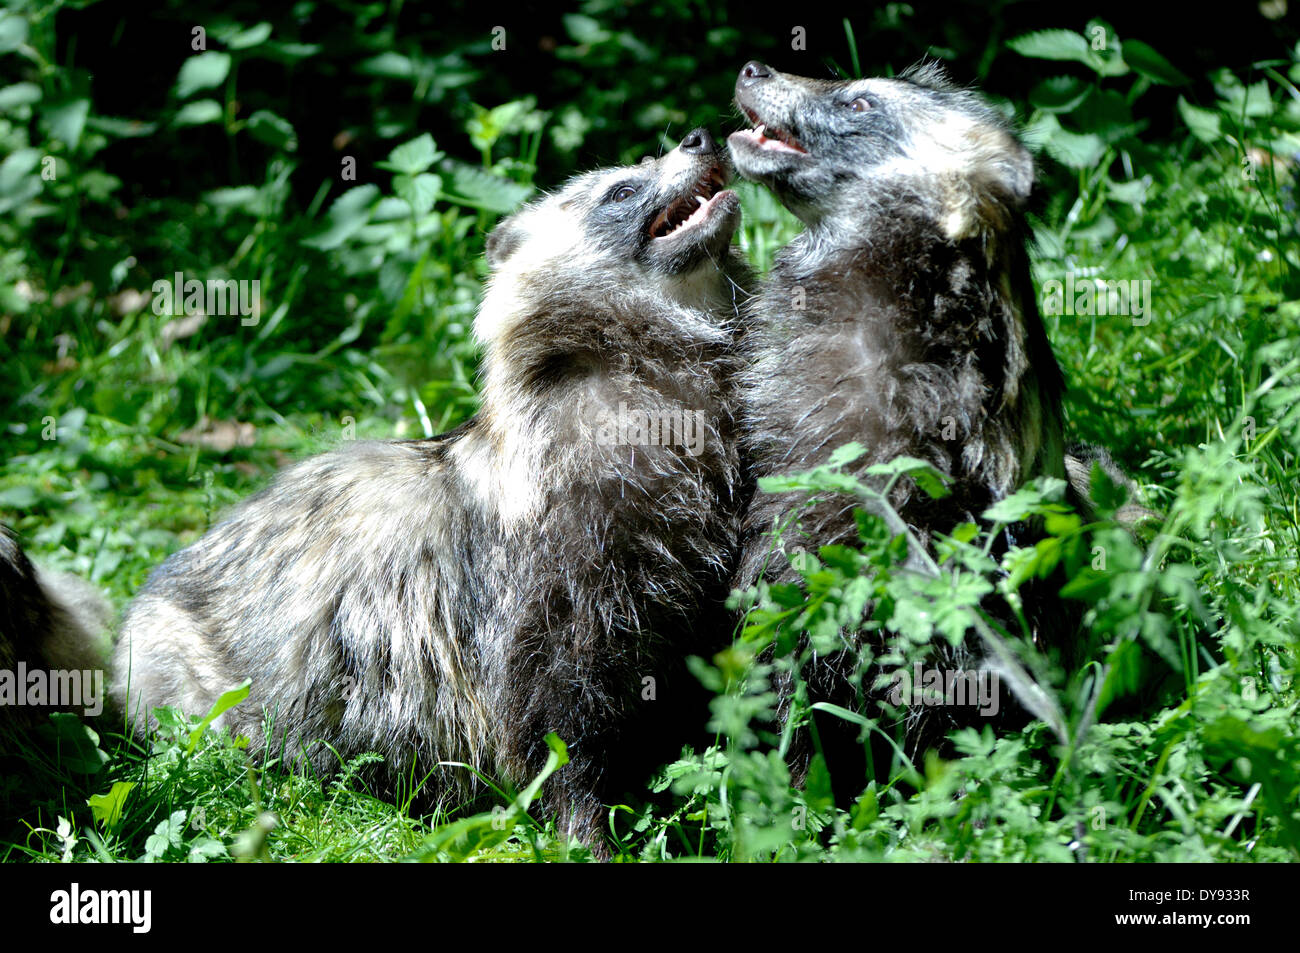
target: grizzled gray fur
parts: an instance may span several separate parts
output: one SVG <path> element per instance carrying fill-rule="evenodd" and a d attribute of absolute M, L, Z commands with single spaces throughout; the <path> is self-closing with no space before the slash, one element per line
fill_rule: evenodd
<path fill-rule="evenodd" d="M 105 668 L 107 657 L 107 633 L 112 614 L 110 605 L 94 586 L 71 575 L 49 571 L 36 566 L 31 562 L 7 526 L 0 525 L 0 670 L 13 672 L 20 661 L 29 669 L 88 672 Z M 0 709 L 0 714 L 27 722 L 42 713 L 36 708 Z"/>
<path fill-rule="evenodd" d="M 935 68 L 923 68 L 895 78 L 838 82 L 798 78 L 750 62 L 738 77 L 735 102 L 755 127 L 735 133 L 729 141 L 734 163 L 744 176 L 767 185 L 807 228 L 780 252 L 753 309 L 753 328 L 745 343 L 750 364 L 742 379 L 743 449 L 757 477 L 802 470 L 824 463 L 835 448 L 855 440 L 869 449 L 860 467 L 907 455 L 925 460 L 952 478 L 952 495 L 936 502 L 910 484 L 899 486 L 892 503 L 922 541 L 978 514 L 1035 475 L 1065 476 L 1061 408 L 1063 379 L 1040 320 L 1030 277 L 1023 210 L 1033 184 L 1033 160 L 996 112 L 971 93 L 952 87 Z M 796 578 L 783 554 L 770 555 L 772 528 L 803 502 L 791 495 L 758 494 L 745 519 L 738 585 L 751 585 L 762 575 L 788 582 Z M 804 510 L 798 530 L 785 533 L 785 546 L 857 542 L 852 499 L 839 497 Z M 817 659 L 808 675 L 811 691 L 845 702 L 846 659 Z M 965 652 L 939 664 L 969 668 Z M 917 723 L 916 746 L 928 738 Z"/>
<path fill-rule="evenodd" d="M 739 200 L 725 185 L 725 152 L 701 129 L 661 159 L 581 175 L 507 219 L 488 237 L 490 279 L 474 330 L 485 351 L 481 412 L 459 428 L 430 440 L 358 444 L 298 463 L 155 572 L 128 611 L 115 662 L 115 693 L 135 714 L 166 704 L 201 713 L 224 691 L 251 676 L 252 695 L 223 720 L 261 745 L 264 707 L 275 716 L 275 732 L 325 772 L 352 754 L 379 750 L 393 774 L 460 761 L 519 787 L 546 763 L 545 735 L 554 730 L 568 744 L 571 762 L 549 781 L 543 799 L 570 833 L 595 845 L 603 822 L 602 800 L 681 748 L 681 720 L 701 730 L 708 714 L 681 711 L 692 685 L 683 656 L 714 651 L 730 637 L 723 604 L 734 565 L 740 498 L 733 421 L 732 348 L 746 268 L 728 246 L 739 218 Z M 445 803 L 461 803 L 481 792 L 469 771 L 444 765 L 432 779 Z"/>

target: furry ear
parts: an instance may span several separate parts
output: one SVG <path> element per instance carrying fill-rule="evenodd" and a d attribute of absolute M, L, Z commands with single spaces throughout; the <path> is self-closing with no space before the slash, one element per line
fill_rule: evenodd
<path fill-rule="evenodd" d="M 974 167 L 977 177 L 983 180 L 983 187 L 993 193 L 1001 202 L 1014 209 L 1021 209 L 1027 204 L 1034 185 L 1035 174 L 1033 155 L 1012 133 L 1003 129 L 986 129 L 980 136 L 980 155 Z"/>
<path fill-rule="evenodd" d="M 1011 143 L 1006 159 L 1002 165 L 1001 176 L 1003 186 L 1014 199 L 1017 207 L 1023 207 L 1028 201 L 1034 185 L 1035 173 L 1033 156 L 1020 141 L 1008 133 Z"/>
<path fill-rule="evenodd" d="M 498 268 L 514 253 L 524 236 L 523 231 L 518 225 L 515 216 L 511 216 L 496 225 L 487 237 L 486 244 L 486 257 L 489 267 L 494 270 Z"/>
<path fill-rule="evenodd" d="M 936 59 L 928 60 L 924 59 L 898 74 L 898 79 L 937 91 L 949 91 L 956 88 L 945 68 L 941 61 Z"/>

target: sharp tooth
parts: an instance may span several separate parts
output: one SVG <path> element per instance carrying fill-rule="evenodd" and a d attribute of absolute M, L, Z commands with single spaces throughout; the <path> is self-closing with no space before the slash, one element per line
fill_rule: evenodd
<path fill-rule="evenodd" d="M 706 205 L 708 200 L 702 196 L 697 196 L 697 200 L 700 207 Z"/>

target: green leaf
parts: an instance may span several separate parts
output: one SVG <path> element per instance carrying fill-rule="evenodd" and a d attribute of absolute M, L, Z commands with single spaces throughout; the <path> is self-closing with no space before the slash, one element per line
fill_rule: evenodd
<path fill-rule="evenodd" d="M 222 106 L 215 100 L 211 99 L 202 99 L 185 104 L 177 113 L 173 121 L 175 126 L 190 126 L 222 121 L 223 113 Z"/>
<path fill-rule="evenodd" d="M 1059 127 L 1051 133 L 1045 144 L 1046 151 L 1056 160 L 1069 168 L 1080 169 L 1094 168 L 1106 152 L 1106 145 L 1098 135 L 1091 133 L 1074 133 Z"/>
<path fill-rule="evenodd" d="M 939 499 L 948 496 L 950 492 L 945 484 L 951 479 L 936 469 L 930 464 L 917 458 L 901 456 L 887 463 L 874 464 L 866 469 L 866 474 L 891 476 L 898 474 L 904 474 L 910 476 L 922 490 L 933 499 Z"/>
<path fill-rule="evenodd" d="M 338 247 L 367 224 L 371 210 L 377 201 L 380 193 L 378 187 L 372 184 L 366 184 L 349 189 L 332 204 L 327 215 L 328 225 L 323 231 L 303 240 L 304 245 L 322 250 L 329 250 Z"/>
<path fill-rule="evenodd" d="M 1107 178 L 1106 193 L 1108 200 L 1121 202 L 1139 208 L 1144 204 L 1152 184 L 1152 179 L 1149 175 L 1126 182 L 1115 182 Z"/>
<path fill-rule="evenodd" d="M 443 190 L 445 199 L 461 205 L 502 214 L 513 212 L 533 192 L 533 188 L 485 171 L 480 168 L 463 163 L 450 161 L 443 163 L 444 181 Z"/>
<path fill-rule="evenodd" d="M 410 204 L 413 213 L 417 216 L 423 216 L 430 211 L 441 193 L 442 180 L 440 176 L 428 173 L 421 173 L 415 176 L 399 175 L 394 177 L 393 184 L 395 194 Z"/>
<path fill-rule="evenodd" d="M 247 130 L 252 137 L 274 148 L 290 152 L 296 151 L 297 147 L 296 133 L 293 127 L 288 121 L 268 110 L 258 110 L 250 116 L 247 125 Z"/>
<path fill-rule="evenodd" d="M 547 115 L 535 110 L 536 102 L 535 96 L 508 102 L 489 110 L 474 104 L 474 114 L 466 124 L 466 129 L 475 148 L 482 152 L 489 150 L 503 135 L 523 131 L 535 131 L 541 127 Z"/>
<path fill-rule="evenodd" d="M 61 766 L 76 773 L 95 774 L 108 762 L 110 756 L 99 747 L 100 736 L 73 712 L 52 712 L 49 716 L 50 728 L 55 736 L 48 750 L 58 752 Z"/>
<path fill-rule="evenodd" d="M 312 44 L 291 42 L 269 41 L 259 53 L 259 55 L 271 59 L 288 62 L 295 62 L 315 55 L 320 52 L 323 47 L 319 44 Z"/>
<path fill-rule="evenodd" d="M 1067 76 L 1055 76 L 1044 80 L 1035 85 L 1029 94 L 1029 101 L 1034 107 L 1048 112 L 1059 113 L 1069 112 L 1081 103 L 1088 94 L 1091 87 L 1075 77 Z"/>
<path fill-rule="evenodd" d="M 64 142 L 70 149 L 75 150 L 79 144 L 90 106 L 89 99 L 77 99 L 65 103 L 45 113 L 44 119 L 52 136 Z"/>
<path fill-rule="evenodd" d="M 147 838 L 145 846 L 145 853 L 146 859 L 155 860 L 160 859 L 172 848 L 180 846 L 186 821 L 186 811 L 182 809 L 174 812 L 168 818 L 157 825 L 154 833 Z"/>
<path fill-rule="evenodd" d="M 272 28 L 268 22 L 261 22 L 237 34 L 226 41 L 227 47 L 232 50 L 246 49 L 263 44 L 271 36 Z"/>
<path fill-rule="evenodd" d="M 42 90 L 37 84 L 29 82 L 21 82 L 0 89 L 0 112 L 7 112 L 22 106 L 32 105 L 42 99 Z"/>
<path fill-rule="evenodd" d="M 1063 496 L 1065 482 L 1056 478 L 1038 478 L 987 508 L 982 515 L 984 519 L 1002 523 L 1012 523 L 1020 521 L 1029 516 L 1045 512 Z"/>
<path fill-rule="evenodd" d="M 221 188 L 209 191 L 203 194 L 203 200 L 218 208 L 246 208 L 252 205 L 258 198 L 258 188 L 251 186 Z"/>
<path fill-rule="evenodd" d="M 1177 103 L 1179 112 L 1192 134 L 1199 140 L 1207 144 L 1217 142 L 1222 139 L 1221 124 L 1221 117 L 1217 112 L 1192 105 L 1184 97 L 1180 96 Z"/>
<path fill-rule="evenodd" d="M 206 730 L 220 715 L 247 699 L 251 686 L 251 680 L 246 680 L 240 686 L 222 694 L 194 730 L 190 734 L 190 739 L 185 753 L 192 754 L 195 750 L 199 741 Z"/>
<path fill-rule="evenodd" d="M 1074 61 L 1092 65 L 1093 59 L 1087 40 L 1081 35 L 1071 30 L 1059 29 L 1051 29 L 1025 34 L 1008 41 L 1007 45 L 1014 51 L 1025 57 L 1063 61 Z"/>
<path fill-rule="evenodd" d="M 376 163 L 381 168 L 411 176 L 424 172 L 442 157 L 443 153 L 439 152 L 431 135 L 426 133 L 393 149 L 390 153 L 386 162 Z"/>
<path fill-rule="evenodd" d="M 157 130 L 157 123 L 141 120 L 91 115 L 87 118 L 86 123 L 87 127 L 106 135 L 118 138 L 140 138 L 152 135 Z"/>
<path fill-rule="evenodd" d="M 90 796 L 87 802 L 92 811 L 93 816 L 108 830 L 113 830 L 117 827 L 121 819 L 127 797 L 135 786 L 134 782 L 116 781 L 112 786 L 107 794 Z"/>
<path fill-rule="evenodd" d="M 392 51 L 388 51 L 363 61 L 356 68 L 359 73 L 390 78 L 411 78 L 415 73 L 414 65 L 410 58 Z"/>
<path fill-rule="evenodd" d="M 853 442 L 840 447 L 833 451 L 828 462 L 829 467 L 842 467 L 862 457 L 867 451 L 866 447 L 859 443 Z"/>
<path fill-rule="evenodd" d="M 206 51 L 189 57 L 181 67 L 175 89 L 178 98 L 184 99 L 200 89 L 214 88 L 223 83 L 228 76 L 232 60 L 229 54 L 217 51 Z"/>
<path fill-rule="evenodd" d="M 1146 43 L 1135 40 L 1126 40 L 1122 42 L 1121 51 L 1124 61 L 1138 73 L 1157 83 L 1165 85 L 1186 85 L 1191 81 L 1187 76 L 1177 69 L 1166 59 Z"/>
<path fill-rule="evenodd" d="M 612 34 L 600 25 L 599 21 L 588 16 L 580 14 L 565 14 L 562 18 L 566 30 L 576 43 L 592 45 L 601 43 L 611 38 Z"/>
<path fill-rule="evenodd" d="M 818 812 L 826 811 L 834 807 L 834 797 L 831 785 L 831 777 L 824 756 L 818 751 L 810 760 L 804 784 L 804 797 L 809 809 Z"/>
<path fill-rule="evenodd" d="M 187 860 L 192 863 L 203 863 L 211 859 L 224 858 L 229 856 L 227 849 L 223 843 L 211 837 L 204 837 L 196 840 L 190 845 L 188 853 Z"/>
<path fill-rule="evenodd" d="M 16 14 L 5 12 L 0 14 L 0 53 L 8 52 L 16 49 L 27 40 L 29 28 L 26 18 Z"/>
<path fill-rule="evenodd" d="M 813 710 L 822 711 L 832 714 L 848 722 L 865 727 L 873 727 L 875 723 L 865 715 L 855 711 L 827 702 L 816 702 L 809 706 Z"/>
<path fill-rule="evenodd" d="M 33 509 L 36 505 L 39 497 L 33 486 L 26 484 L 18 484 L 0 490 L 0 508 L 22 512 Z"/>

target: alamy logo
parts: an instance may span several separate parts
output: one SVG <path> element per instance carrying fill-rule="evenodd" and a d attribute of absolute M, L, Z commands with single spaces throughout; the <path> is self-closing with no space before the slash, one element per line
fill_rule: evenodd
<path fill-rule="evenodd" d="M 254 326 L 258 324 L 261 308 L 260 280 L 210 279 L 185 278 L 184 273 L 177 271 L 172 278 L 155 280 L 152 286 L 153 295 L 152 308 L 156 315 L 241 315 L 241 325 Z"/>
<path fill-rule="evenodd" d="M 629 410 L 625 402 L 619 402 L 617 416 L 607 411 L 599 416 L 596 431 L 597 444 L 604 445 L 658 446 L 683 446 L 689 455 L 697 456 L 702 452 L 705 438 L 704 412 L 683 410 L 661 411 Z"/>
<path fill-rule="evenodd" d="M 16 670 L 0 670 L 0 707 L 52 707 L 64 709 L 80 708 L 87 717 L 99 716 L 103 709 L 103 670 L 28 670 L 25 662 L 19 662 Z"/>
<path fill-rule="evenodd" d="M 51 895 L 50 923 L 64 925 L 89 924 L 130 924 L 136 934 L 147 933 L 151 930 L 151 912 L 152 898 L 150 890 L 82 890 L 77 882 L 73 882 L 68 890 L 56 890 Z"/>
<path fill-rule="evenodd" d="M 1076 277 L 1073 272 L 1067 272 L 1064 282 L 1053 278 L 1042 283 L 1042 311 L 1045 316 L 1060 315 L 1108 315 L 1131 316 L 1133 326 L 1144 326 L 1151 321 L 1152 283 L 1151 279 L 1103 279 L 1096 277 Z"/>
<path fill-rule="evenodd" d="M 893 705 L 956 706 L 978 706 L 980 715 L 987 717 L 995 716 L 999 709 L 999 679 L 997 673 L 984 670 L 957 670 L 923 669 L 920 662 L 916 662 L 911 672 L 901 668 L 895 675 L 887 697 Z"/>

